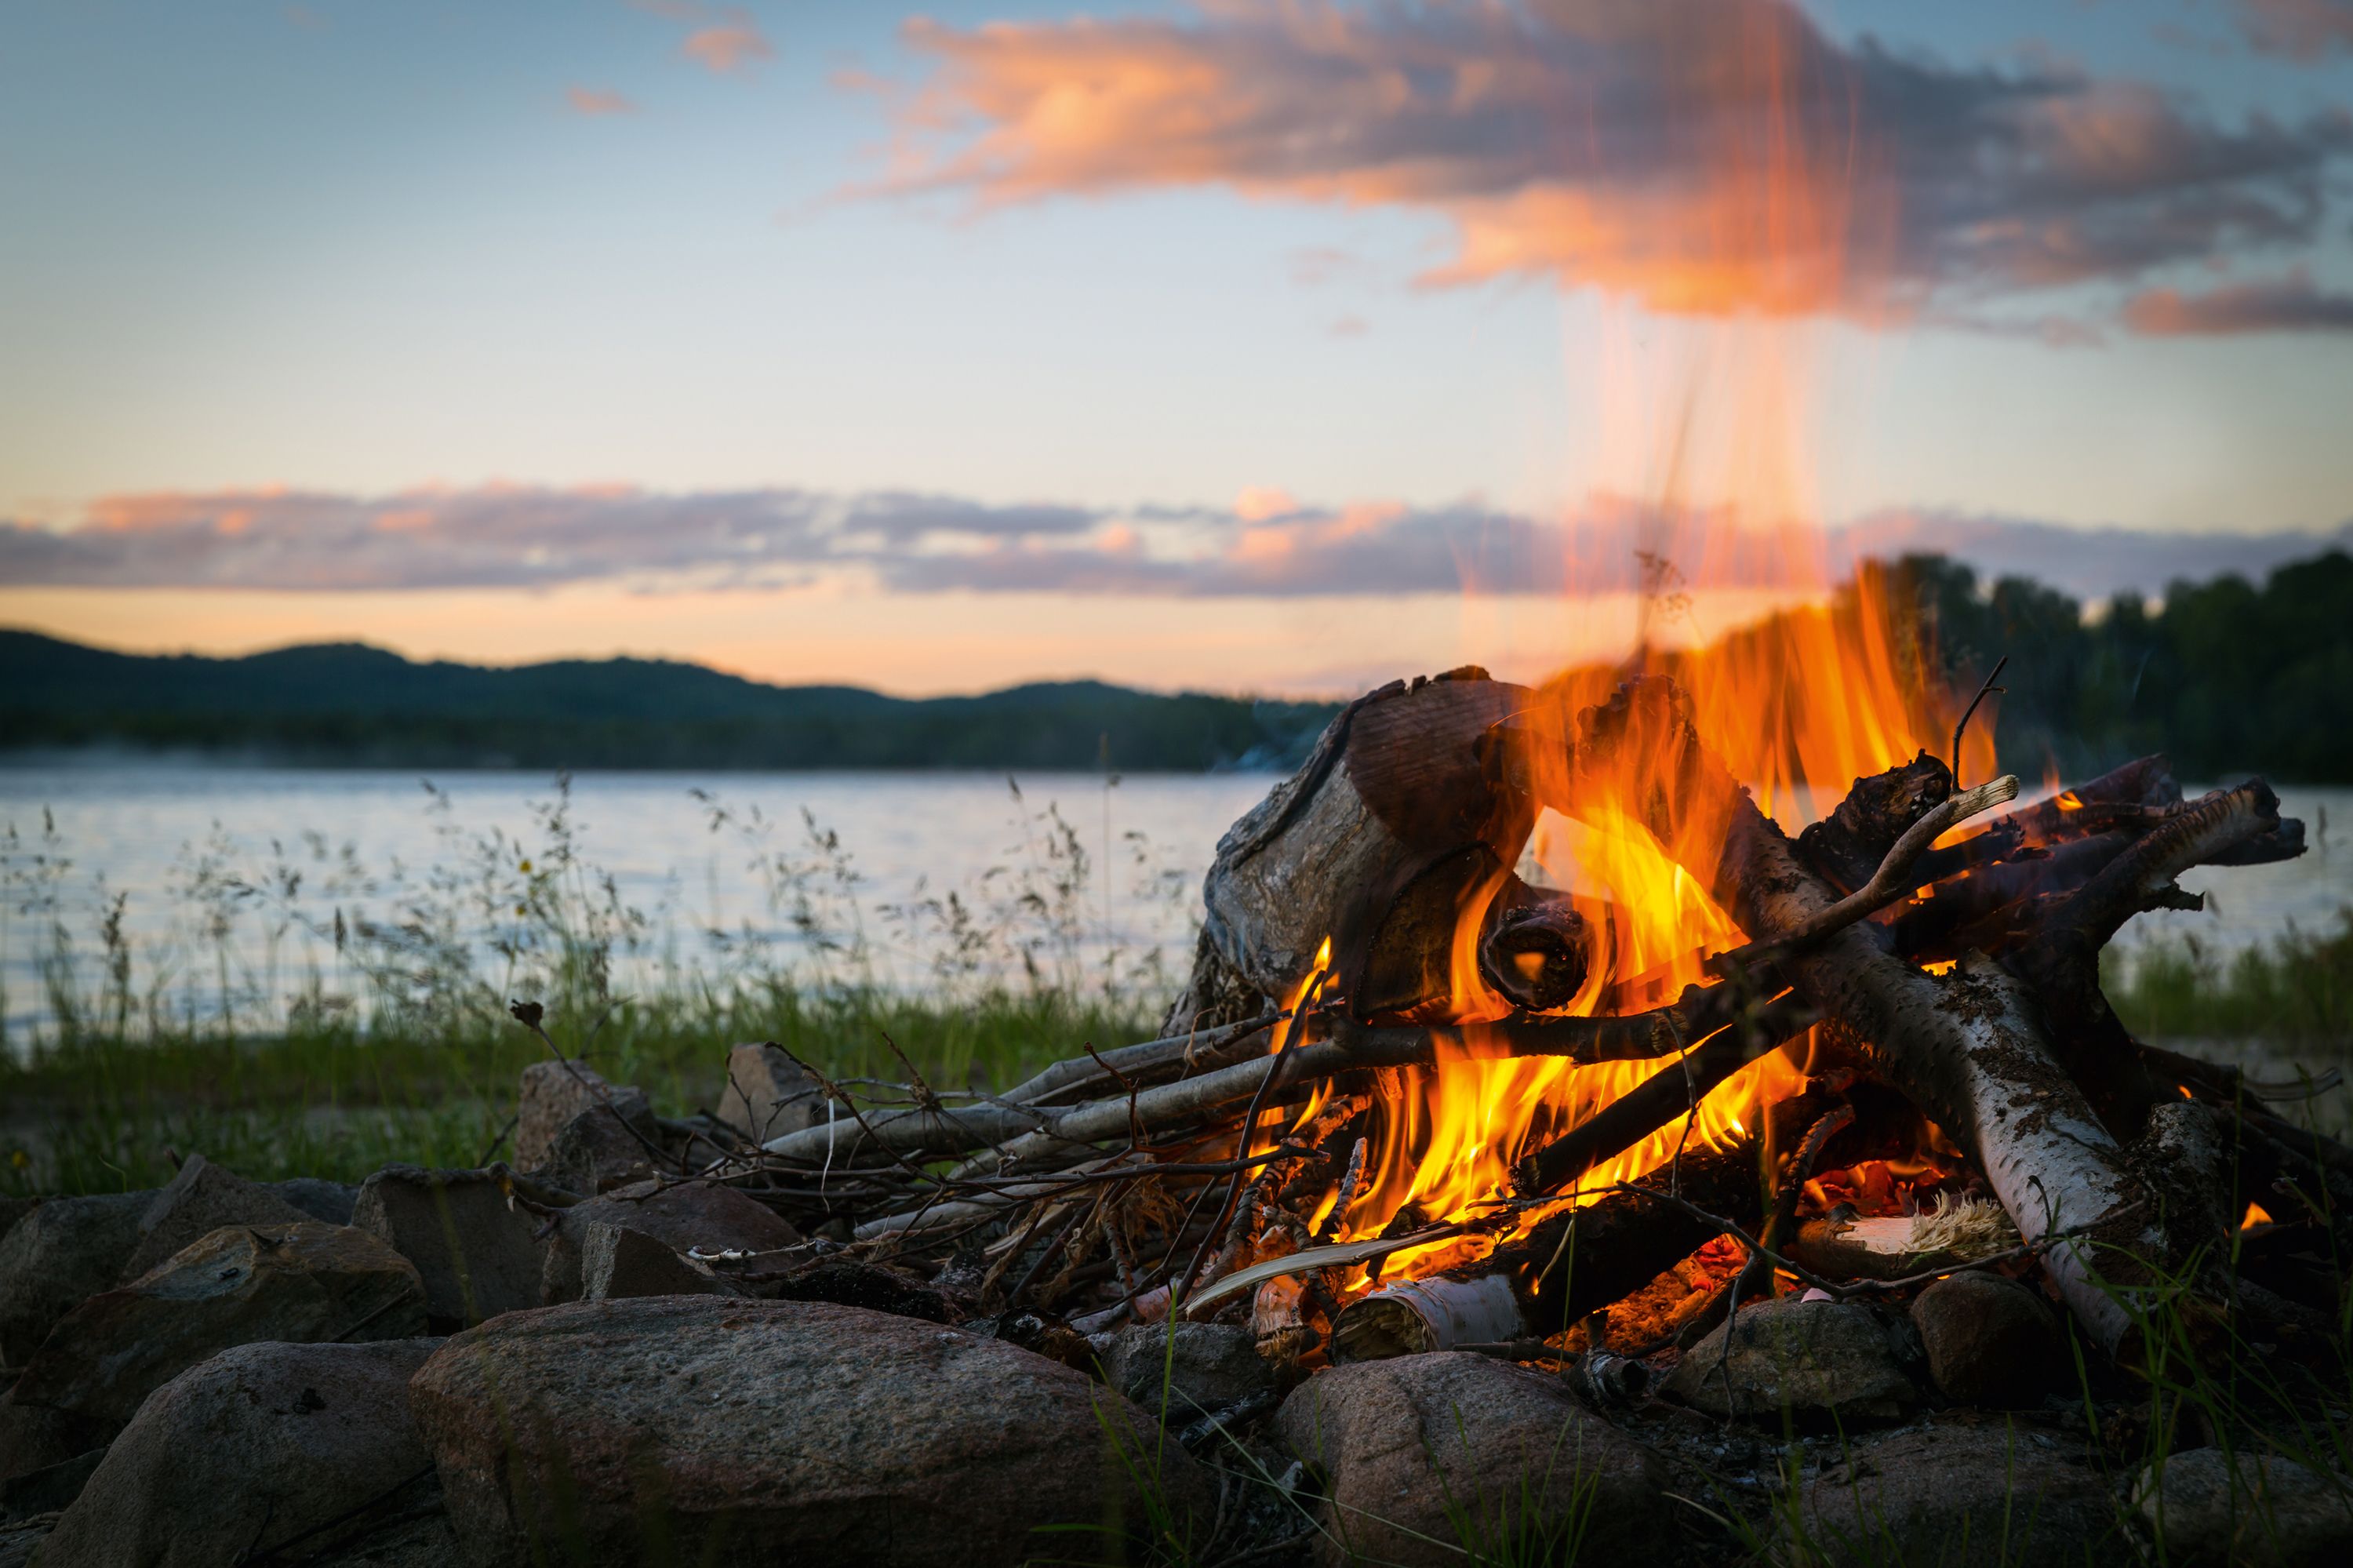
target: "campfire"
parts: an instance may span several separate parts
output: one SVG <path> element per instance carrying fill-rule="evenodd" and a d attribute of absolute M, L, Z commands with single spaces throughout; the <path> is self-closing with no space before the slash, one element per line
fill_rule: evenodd
<path fill-rule="evenodd" d="M 1158 1039 L 1062 1062 L 1002 1093 L 959 1097 L 918 1082 L 887 1106 L 815 1073 L 755 1159 L 797 1196 L 804 1228 L 828 1224 L 871 1258 L 921 1270 L 1037 1341 L 1169 1316 L 1248 1322 L 1262 1355 L 1296 1375 L 1327 1363 L 1463 1347 L 1523 1357 L 1643 1358 L 1689 1347 L 1743 1306 L 1790 1292 L 1892 1298 L 1953 1271 L 1993 1270 L 2042 1284 L 2101 1352 L 2130 1361 L 2143 1303 L 2159 1296 L 2211 1317 L 2233 1307 L 2260 1339 L 2292 1343 L 2335 1310 L 2332 1280 L 2265 1266 L 2322 1222 L 2295 1194 L 2326 1192 L 2352 1158 L 2265 1108 L 2294 1092 L 2136 1042 L 2101 994 L 2102 948 L 2136 913 L 2200 906 L 2174 880 L 2192 865 L 2243 865 L 2300 854 L 2303 831 L 2259 779 L 2189 801 L 2157 756 L 2020 806 L 1971 693 L 1940 690 L 1874 574 L 1853 595 L 1766 634 L 1532 689 L 1467 668 L 1367 694 L 1218 846 L 1194 969 Z M 2260 1224 L 2264 1246 L 2225 1245 L 2242 1223 Z"/>

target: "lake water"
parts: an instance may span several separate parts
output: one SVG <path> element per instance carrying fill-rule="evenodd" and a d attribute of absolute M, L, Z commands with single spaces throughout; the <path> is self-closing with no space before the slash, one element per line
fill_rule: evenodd
<path fill-rule="evenodd" d="M 886 982 L 921 984 L 959 963 L 966 973 L 1042 960 L 1135 977 L 1156 957 L 1169 972 L 1187 962 L 1200 879 L 1219 835 L 1273 782 L 1268 776 L 1033 776 L 1013 787 L 999 774 L 614 775 L 575 779 L 569 804 L 576 865 L 609 874 L 615 897 L 645 916 L 632 983 L 722 967 L 748 937 L 794 962 L 826 960 L 832 943 L 859 938 Z M 553 780 L 543 775 L 459 773 L 424 785 L 415 774 L 148 765 L 0 768 L 5 909 L 0 911 L 0 974 L 11 1041 L 47 1022 L 40 965 L 54 927 L 64 927 L 83 991 L 100 983 L 108 913 L 116 908 L 133 991 L 164 998 L 179 1010 L 217 1008 L 223 981 L 266 1010 L 309 969 L 337 980 L 333 921 L 474 911 L 492 933 L 526 860 L 547 871 Z M 2311 852 L 2284 865 L 2192 872 L 2184 884 L 2211 895 L 2206 913 L 2142 916 L 2126 940 L 2194 933 L 2225 948 L 2331 923 L 2353 889 L 2353 789 L 2287 789 L 2284 809 L 2306 818 Z"/>

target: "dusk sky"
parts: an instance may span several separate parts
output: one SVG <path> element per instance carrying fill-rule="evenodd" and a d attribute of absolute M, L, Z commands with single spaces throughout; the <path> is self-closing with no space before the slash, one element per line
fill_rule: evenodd
<path fill-rule="evenodd" d="M 1524 676 L 1628 637 L 1638 548 L 1665 555 L 1694 589 L 1696 635 L 1823 585 L 1858 553 L 1934 546 L 2093 595 L 2272 564 L 2353 538 L 2353 0 L 1787 5 L 1777 0 L 1536 0 L 1465 4 L 855 5 L 24 0 L 0 27 L 0 622 L 139 650 L 239 651 L 357 637 L 417 655 L 501 661 L 627 652 L 697 659 L 764 678 L 936 693 L 1082 674 L 1154 686 L 1326 693 L 1473 659 Z"/>

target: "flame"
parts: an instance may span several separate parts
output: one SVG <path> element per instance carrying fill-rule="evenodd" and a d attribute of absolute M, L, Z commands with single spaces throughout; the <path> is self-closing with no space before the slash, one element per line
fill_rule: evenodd
<path fill-rule="evenodd" d="M 1656 495 L 1659 514 L 1702 518 L 1704 542 L 1692 560 L 1641 559 L 1646 589 L 1639 644 L 1620 665 L 1569 671 L 1545 683 L 1544 697 L 1563 721 L 1604 702 L 1630 673 L 1667 674 L 1689 695 L 1697 734 L 1768 814 L 1792 832 L 1824 814 L 1857 779 L 1950 747 L 1959 705 L 1925 673 L 1936 667 L 1887 571 L 1870 567 L 1834 588 L 1820 530 L 1788 521 L 1820 515 L 1806 479 L 1805 382 L 1811 327 L 1788 312 L 1789 294 L 1831 287 L 1860 238 L 1893 233 L 1871 149 L 1856 145 L 1856 122 L 1800 111 L 1791 61 L 1765 38 L 1709 83 L 1714 102 L 1684 105 L 1718 221 L 1662 243 L 1689 249 L 1683 273 L 1704 283 L 1716 313 L 1704 322 L 1614 323 L 1602 361 L 1600 449 L 1609 489 Z M 1620 805 L 1542 820 L 1530 855 L 1600 934 L 1587 986 L 1562 1012 L 1581 1015 L 1652 1007 L 1704 976 L 1704 959 L 1749 938 L 1684 865 L 1709 865 L 1731 803 L 1685 808 L 1663 747 L 1637 735 L 1617 752 L 1608 794 Z M 1377 1234 L 1409 1203 L 1432 1221 L 1467 1217 L 1507 1188 L 1511 1166 L 1657 1073 L 1679 1071 L 1675 1059 L 1572 1065 L 1558 1060 L 1464 1057 L 1410 1071 L 1378 1107 L 1366 1181 L 1336 1230 L 1349 1237 Z M 1582 1193 L 1658 1169 L 1683 1149 L 1725 1148 L 1754 1137 L 1771 1105 L 1801 1086 L 1808 1039 L 1725 1080 L 1694 1109 L 1583 1179 Z M 1811 597 L 1761 625 L 1730 632 L 1702 626 L 1682 583 L 1725 580 L 1724 565 L 1781 547 Z M 1492 887 L 1460 910 L 1451 957 L 1452 1018 L 1492 1020 L 1509 1009 L 1479 975 L 1477 944 Z M 1968 732 L 1957 769 L 1973 779 L 1995 771 L 1991 714 Z M 1776 131 L 1761 138 L 1728 127 L 1754 122 L 1713 112 L 1729 102 L 1775 105 Z M 1676 799 L 1666 843 L 1631 814 Z"/>
<path fill-rule="evenodd" d="M 2260 1225 L 2273 1224 L 2273 1217 L 2259 1203 L 2249 1202 L 2240 1229 L 2248 1230 Z"/>

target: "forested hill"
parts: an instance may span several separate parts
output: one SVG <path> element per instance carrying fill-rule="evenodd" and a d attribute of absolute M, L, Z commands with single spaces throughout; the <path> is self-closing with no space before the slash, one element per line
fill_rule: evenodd
<path fill-rule="evenodd" d="M 1112 768 L 1140 771 L 1293 766 L 1336 709 L 1334 704 L 1269 703 L 1198 694 L 1159 695 L 1090 682 L 1029 685 L 975 697 L 903 700 L 853 687 L 773 687 L 690 664 L 623 659 L 498 669 L 414 662 L 361 644 L 309 646 L 230 660 L 121 655 L 26 632 L 0 631 L 0 753 L 99 746 L 206 752 L 335 766 L 702 768 Z M 2095 609 L 2024 577 L 1983 582 L 1965 565 L 1922 556 L 1865 568 L 1884 575 L 1905 646 L 1938 663 L 1937 677 L 1967 692 L 2005 654 L 2004 694 L 1990 709 L 2005 766 L 2033 776 L 2047 763 L 2073 778 L 2147 751 L 2168 751 L 2183 779 L 2253 772 L 2301 783 L 2353 783 L 2353 556 L 2334 552 L 2276 569 L 2260 586 L 2239 577 L 2170 585 L 2155 609 L 2130 596 Z M 1729 641 L 1770 634 L 1769 625 L 1729 633 Z"/>
<path fill-rule="evenodd" d="M 628 659 L 556 662 L 504 670 L 411 660 L 358 643 L 303 646 L 233 659 L 124 655 L 24 631 L 0 630 L 0 752 L 105 747 L 235 755 L 276 762 L 339 766 L 624 768 L 1057 768 L 1197 771 L 1226 767 L 1289 766 L 1303 755 L 1336 706 L 1193 694 L 1162 695 L 1091 682 L 1030 684 L 978 696 L 908 700 L 849 686 L 771 686 L 687 663 Z"/>

